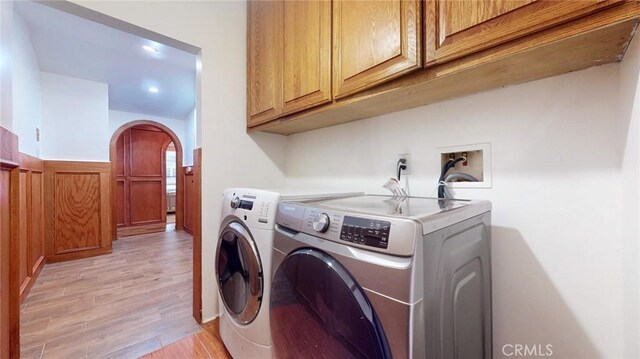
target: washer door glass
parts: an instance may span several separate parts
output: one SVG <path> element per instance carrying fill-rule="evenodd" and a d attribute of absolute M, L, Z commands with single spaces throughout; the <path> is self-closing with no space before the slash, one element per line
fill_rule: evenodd
<path fill-rule="evenodd" d="M 247 324 L 254 320 L 258 313 L 262 301 L 263 287 L 263 274 L 260 259 L 253 239 L 249 231 L 239 222 L 230 222 L 223 230 L 220 235 L 216 267 L 220 294 L 225 307 L 230 315 L 240 324 Z"/>
<path fill-rule="evenodd" d="M 274 349 L 277 357 L 308 357 L 312 352 L 314 357 L 339 358 L 391 358 L 390 350 L 382 327 L 372 306 L 363 290 L 345 268 L 331 256 L 319 250 L 306 248 L 297 250 L 287 256 L 277 270 L 272 282 L 270 298 L 270 319 Z"/>

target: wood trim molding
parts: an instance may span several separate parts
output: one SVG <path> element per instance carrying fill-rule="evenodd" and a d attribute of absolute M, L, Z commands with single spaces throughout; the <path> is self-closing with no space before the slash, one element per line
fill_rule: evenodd
<path fill-rule="evenodd" d="M 193 236 L 194 232 L 194 213 L 195 215 L 194 208 L 195 200 L 194 196 L 196 183 L 196 177 L 195 162 L 193 166 L 187 166 L 182 168 L 182 175 L 184 178 L 185 187 L 184 216 L 184 230 Z"/>
<path fill-rule="evenodd" d="M 20 290 L 19 275 L 19 247 L 18 238 L 19 225 L 17 214 L 17 192 L 19 183 L 15 181 L 19 176 L 19 166 L 18 139 L 16 135 L 0 126 L 0 357 L 5 358 L 20 357 L 20 301 L 19 294 Z"/>
<path fill-rule="evenodd" d="M 0 127 L 0 162 L 17 167 L 19 162 L 18 141 L 18 137 L 7 129 Z"/>
<path fill-rule="evenodd" d="M 36 172 L 40 172 L 40 173 L 44 172 L 44 161 L 36 157 L 31 156 L 23 153 L 19 153 L 19 163 L 21 169 Z"/>
<path fill-rule="evenodd" d="M 147 224 L 131 226 L 122 227 L 118 228 L 118 237 L 121 238 L 131 236 L 141 235 L 146 234 L 152 233 L 165 232 L 168 224 L 162 223 L 153 223 L 151 224 Z"/>
<path fill-rule="evenodd" d="M 117 240 L 117 189 L 116 170 L 117 144 L 118 138 L 126 131 L 131 128 L 138 126 L 145 126 L 145 129 L 154 128 L 166 133 L 171 139 L 176 149 L 176 169 L 182 168 L 183 156 L 183 149 L 179 138 L 170 128 L 160 123 L 149 120 L 136 120 L 125 124 L 118 128 L 111 137 L 110 146 L 111 190 L 111 212 L 112 232 L 111 234 L 112 240 Z M 184 180 L 183 176 L 176 176 L 176 230 L 184 230 Z M 162 207 L 166 208 L 166 204 Z"/>
<path fill-rule="evenodd" d="M 111 253 L 111 204 L 112 196 L 110 192 L 111 164 L 107 162 L 44 161 L 45 227 L 45 244 L 44 249 L 47 262 L 56 262 L 82 258 Z"/>
<path fill-rule="evenodd" d="M 195 203 L 193 203 L 194 215 L 193 221 L 194 225 L 193 232 L 193 317 L 198 323 L 202 323 L 202 221 L 201 217 L 202 209 L 202 148 L 196 148 L 193 153 L 194 163 L 193 168 L 193 172 L 195 179 L 195 190 L 192 197 Z"/>
<path fill-rule="evenodd" d="M 71 161 L 53 161 L 45 160 L 44 163 L 44 168 L 46 172 L 52 171 L 53 172 L 62 172 L 93 173 L 97 172 L 100 173 L 111 173 L 111 164 L 108 162 L 93 162 Z"/>

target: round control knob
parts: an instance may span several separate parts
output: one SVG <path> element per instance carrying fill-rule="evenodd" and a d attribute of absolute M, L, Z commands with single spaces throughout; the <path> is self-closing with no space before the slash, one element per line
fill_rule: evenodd
<path fill-rule="evenodd" d="M 330 223 L 330 219 L 327 213 L 319 213 L 314 219 L 312 225 L 314 230 L 318 232 L 323 233 L 327 231 L 329 227 Z"/>
<path fill-rule="evenodd" d="M 233 208 L 235 209 L 239 207 L 240 203 L 240 201 L 239 197 L 235 197 L 231 200 L 230 204 L 231 208 Z"/>

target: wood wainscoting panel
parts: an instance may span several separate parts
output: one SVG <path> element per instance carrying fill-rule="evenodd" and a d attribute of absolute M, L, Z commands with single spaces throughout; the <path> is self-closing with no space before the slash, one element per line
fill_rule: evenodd
<path fill-rule="evenodd" d="M 0 358 L 9 358 L 10 336 L 9 320 L 10 314 L 10 291 L 9 287 L 10 279 L 10 248 L 11 230 L 10 191 L 11 185 L 10 178 L 11 170 L 3 167 L 0 170 Z"/>
<path fill-rule="evenodd" d="M 18 165 L 19 158 L 18 149 L 18 136 L 0 126 L 0 358 L 18 358 L 20 354 L 20 306 L 19 297 L 20 287 L 19 274 L 20 268 L 19 255 L 20 251 L 19 240 L 19 219 L 18 215 L 19 209 L 18 196 L 20 171 Z"/>
<path fill-rule="evenodd" d="M 21 304 L 27 296 L 44 264 L 44 198 L 43 185 L 44 167 L 43 160 L 21 153 L 20 158 L 18 201 L 18 228 L 20 300 Z"/>
<path fill-rule="evenodd" d="M 30 283 L 31 279 L 29 275 L 29 262 L 28 247 L 29 243 L 28 218 L 28 203 L 30 200 L 28 190 L 28 183 L 27 178 L 29 172 L 21 169 L 15 173 L 18 177 L 18 224 L 19 268 L 18 275 L 20 286 L 20 296 L 22 301 L 23 294 Z"/>
<path fill-rule="evenodd" d="M 30 229 L 30 239 L 29 254 L 31 274 L 36 275 L 41 270 L 44 263 L 44 178 L 43 172 L 38 173 L 31 171 L 31 203 L 30 218 L 31 222 Z"/>
<path fill-rule="evenodd" d="M 111 252 L 111 226 L 110 163 L 94 162 L 45 161 L 45 215 L 46 219 L 45 234 L 45 252 L 47 261 L 53 262 L 87 257 Z"/>
<path fill-rule="evenodd" d="M 55 177 L 55 230 L 54 250 L 56 254 L 72 252 L 98 248 L 101 242 L 100 233 L 100 174 L 68 173 L 57 173 Z"/>

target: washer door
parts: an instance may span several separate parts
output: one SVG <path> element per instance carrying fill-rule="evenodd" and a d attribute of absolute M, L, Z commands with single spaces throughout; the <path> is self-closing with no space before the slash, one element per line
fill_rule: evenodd
<path fill-rule="evenodd" d="M 312 352 L 314 357 L 339 358 L 391 358 L 386 336 L 376 314 L 364 291 L 346 269 L 331 256 L 317 249 L 304 248 L 294 251 L 285 258 L 273 277 L 270 298 L 270 321 L 274 348 L 277 357 L 308 357 Z"/>
<path fill-rule="evenodd" d="M 254 241 L 249 231 L 241 223 L 232 221 L 221 231 L 216 264 L 219 290 L 223 303 L 231 317 L 240 324 L 248 324 L 255 319 L 261 306 L 263 290 L 263 273 L 260 258 Z"/>

